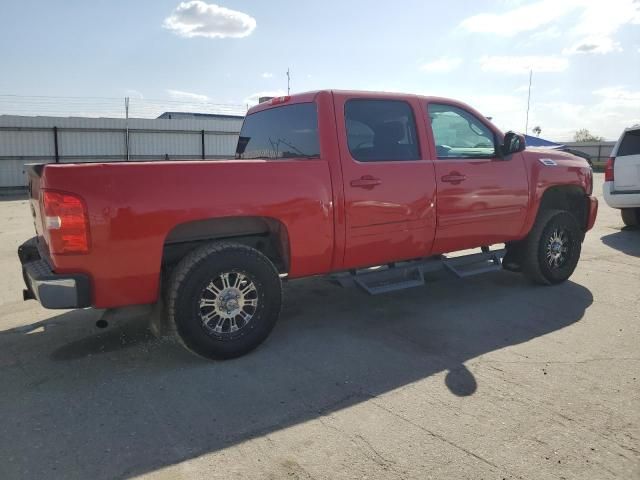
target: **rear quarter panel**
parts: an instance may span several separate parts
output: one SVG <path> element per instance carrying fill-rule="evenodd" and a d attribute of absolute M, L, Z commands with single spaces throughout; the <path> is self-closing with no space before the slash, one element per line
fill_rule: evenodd
<path fill-rule="evenodd" d="M 91 275 L 93 285 L 94 306 L 103 308 L 132 304 L 152 303 L 158 298 L 159 276 L 164 242 L 167 235 L 175 226 L 186 222 L 211 218 L 247 216 L 260 216 L 276 219 L 286 226 L 289 239 L 290 276 L 295 277 L 328 272 L 331 266 L 333 239 L 333 208 L 330 176 L 327 162 L 319 160 L 185 162 L 124 163 L 47 166 L 41 186 L 79 194 L 87 204 L 91 232 L 91 249 L 88 255 L 52 255 L 51 260 L 58 273 L 81 272 Z"/>

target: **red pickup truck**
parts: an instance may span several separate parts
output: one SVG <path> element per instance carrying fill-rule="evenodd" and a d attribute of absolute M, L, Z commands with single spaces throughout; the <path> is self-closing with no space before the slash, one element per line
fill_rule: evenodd
<path fill-rule="evenodd" d="M 259 345 L 269 334 L 281 310 L 281 279 L 333 274 L 341 284 L 356 283 L 373 294 L 424 283 L 423 273 L 437 265 L 459 276 L 500 268 L 521 272 L 539 284 L 564 282 L 575 270 L 585 233 L 594 225 L 598 202 L 592 195 L 592 172 L 585 160 L 566 153 L 525 147 L 524 137 L 512 132 L 504 134 L 470 106 L 449 99 L 401 94 L 342 91 L 320 91 L 276 98 L 249 110 L 240 134 L 235 159 L 220 161 L 180 161 L 37 165 L 29 167 L 29 193 L 37 235 L 18 249 L 26 284 L 24 299 L 36 298 L 46 308 L 110 308 L 155 303 L 162 299 L 171 325 L 187 348 L 207 358 L 227 358 L 244 354 Z M 481 254 L 451 258 L 445 253 L 481 247 Z M 506 244 L 504 249 L 490 250 L 495 244 Z"/>

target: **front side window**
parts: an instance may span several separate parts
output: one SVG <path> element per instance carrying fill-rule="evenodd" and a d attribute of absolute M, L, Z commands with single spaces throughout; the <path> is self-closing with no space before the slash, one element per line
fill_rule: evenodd
<path fill-rule="evenodd" d="M 358 100 L 348 100 L 345 106 L 345 123 L 349 150 L 354 159 L 362 162 L 416 160 L 420 158 L 414 117 L 413 112 L 409 104 L 403 101 L 385 100 Z"/>
<path fill-rule="evenodd" d="M 236 159 L 273 159 L 296 158 L 320 158 L 318 131 L 317 112 L 315 103 L 301 103 L 262 110 L 247 116 L 244 121 L 240 134 L 236 151 Z"/>
<path fill-rule="evenodd" d="M 491 158 L 496 156 L 495 139 L 494 133 L 482 122 L 472 114 L 460 108 L 449 105 L 431 103 L 427 108 L 437 153 L 437 158 Z"/>

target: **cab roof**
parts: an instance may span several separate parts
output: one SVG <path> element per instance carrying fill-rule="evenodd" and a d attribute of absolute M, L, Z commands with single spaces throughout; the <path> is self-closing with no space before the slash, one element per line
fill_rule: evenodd
<path fill-rule="evenodd" d="M 274 99 L 278 99 L 291 98 L 285 103 L 301 103 L 314 101 L 319 94 L 324 93 L 337 94 L 347 96 L 370 98 L 400 99 L 415 98 L 431 102 L 443 102 L 462 105 L 468 108 L 466 104 L 451 98 L 432 96 L 427 96 L 408 93 L 378 91 L 356 90 L 325 89 L 298 93 L 286 96 L 274 97 Z M 275 104 L 271 100 L 259 104 L 252 107 L 248 110 L 247 115 L 269 108 L 276 106 L 285 102 L 279 102 Z"/>

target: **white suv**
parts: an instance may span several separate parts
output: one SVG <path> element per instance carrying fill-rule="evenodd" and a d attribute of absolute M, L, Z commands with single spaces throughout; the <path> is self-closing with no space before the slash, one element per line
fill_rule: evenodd
<path fill-rule="evenodd" d="M 640 226 L 640 124 L 625 130 L 615 146 L 605 168 L 605 182 L 603 188 L 605 201 L 611 207 L 621 209 L 623 222 L 628 226 Z"/>

